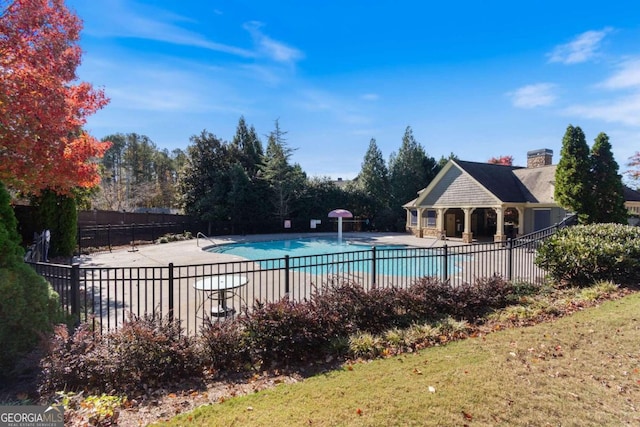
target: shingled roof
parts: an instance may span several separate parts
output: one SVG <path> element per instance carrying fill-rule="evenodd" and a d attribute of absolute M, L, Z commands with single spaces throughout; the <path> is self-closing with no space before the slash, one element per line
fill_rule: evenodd
<path fill-rule="evenodd" d="M 471 177 L 502 202 L 509 203 L 536 203 L 546 205 L 555 204 L 554 196 L 555 174 L 557 165 L 550 165 L 535 167 L 510 166 L 495 164 L 456 160 L 449 161 Z M 625 201 L 633 201 L 640 202 L 640 192 L 636 191 L 624 186 L 624 195 Z M 405 203 L 404 207 L 414 207 L 420 198 Z M 429 188 L 429 186 L 418 193 L 420 194 Z"/>
<path fill-rule="evenodd" d="M 453 162 L 499 199 L 504 202 L 521 202 L 525 201 L 522 184 L 513 173 L 522 167 L 500 165 L 496 164 L 473 162 L 456 160 Z"/>
<path fill-rule="evenodd" d="M 627 201 L 640 202 L 640 192 L 637 191 L 630 188 L 626 186 L 623 187 L 623 192 L 625 201 Z"/>

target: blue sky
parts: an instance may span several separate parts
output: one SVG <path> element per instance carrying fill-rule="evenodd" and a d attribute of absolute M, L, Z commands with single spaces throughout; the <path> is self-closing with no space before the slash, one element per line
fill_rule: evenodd
<path fill-rule="evenodd" d="M 436 159 L 453 152 L 462 160 L 485 161 L 494 156 L 513 155 L 516 164 L 526 165 L 526 151 L 545 147 L 554 150 L 554 163 L 559 159 L 563 134 L 570 123 L 583 129 L 590 145 L 600 131 L 608 134 L 622 172 L 629 156 L 640 149 L 640 3 L 629 1 L 469 1 L 447 2 L 411 1 L 326 1 L 106 0 L 67 0 L 67 5 L 85 21 L 81 42 L 84 54 L 78 77 L 104 89 L 111 103 L 88 120 L 87 129 L 98 138 L 115 132 L 147 134 L 160 149 L 187 148 L 190 137 L 205 129 L 225 140 L 231 140 L 241 114 L 255 127 L 264 144 L 277 118 L 294 152 L 292 159 L 311 176 L 352 179 L 359 171 L 371 138 L 375 138 L 385 158 L 399 149 L 406 126 L 411 126 L 417 141 Z"/>

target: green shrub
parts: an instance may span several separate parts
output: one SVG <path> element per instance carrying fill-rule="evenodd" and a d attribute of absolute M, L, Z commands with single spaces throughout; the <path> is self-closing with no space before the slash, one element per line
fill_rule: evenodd
<path fill-rule="evenodd" d="M 161 244 L 169 243 L 171 242 L 188 240 L 193 239 L 191 232 L 185 231 L 183 233 L 179 234 L 171 234 L 173 233 L 166 234 L 156 239 L 156 243 Z"/>
<path fill-rule="evenodd" d="M 610 280 L 617 283 L 628 283 L 640 279 L 640 228 L 626 225 L 614 224 L 592 224 L 590 225 L 580 225 L 563 229 L 552 236 L 541 245 L 536 256 L 536 264 L 547 271 L 553 279 L 559 282 L 574 284 L 580 286 L 588 285 L 603 280 Z"/>
<path fill-rule="evenodd" d="M 10 197 L 1 181 L 0 183 L 0 268 L 5 267 L 21 259 L 24 253 L 21 247 L 21 238 L 18 232 L 17 225 L 17 221 L 13 210 L 10 203 Z"/>
<path fill-rule="evenodd" d="M 580 298 L 587 301 L 594 301 L 598 300 L 602 298 L 608 297 L 612 294 L 618 291 L 618 286 L 610 281 L 600 281 L 592 286 L 587 288 L 582 289 L 579 295 Z"/>
<path fill-rule="evenodd" d="M 12 375 L 17 362 L 27 353 L 35 348 L 40 337 L 50 332 L 55 324 L 63 319 L 59 309 L 58 296 L 47 282 L 22 260 L 23 250 L 19 245 L 20 239 L 15 227 L 17 223 L 9 202 L 9 196 L 0 182 L 0 349 L 0 376 Z"/>
<path fill-rule="evenodd" d="M 0 268 L 0 332 L 0 375 L 10 375 L 16 362 L 27 353 L 36 348 L 40 338 L 52 330 L 53 324 L 63 320 L 59 306 L 58 295 L 52 290 L 51 286 L 30 267 L 24 263 L 16 264 L 10 268 Z"/>
<path fill-rule="evenodd" d="M 350 337 L 349 342 L 349 353 L 354 357 L 359 358 L 370 359 L 375 358 L 381 355 L 384 349 L 384 345 L 381 338 L 367 332 L 363 332 Z"/>
<path fill-rule="evenodd" d="M 121 409 L 125 408 L 128 403 L 126 396 L 117 396 L 105 394 L 84 396 L 84 393 L 60 392 L 57 395 L 63 405 L 65 412 L 65 421 L 81 419 L 86 419 L 89 425 L 99 427 L 104 427 L 118 425 L 118 420 Z"/>
<path fill-rule="evenodd" d="M 32 200 L 37 209 L 36 220 L 37 218 L 37 226 L 39 230 L 49 229 L 51 233 L 51 242 L 49 252 L 49 256 L 63 256 L 68 257 L 73 255 L 77 242 L 77 209 L 74 197 L 57 194 L 51 190 L 44 190 L 40 196 Z"/>
<path fill-rule="evenodd" d="M 434 325 L 427 323 L 421 324 L 412 324 L 405 332 L 405 340 L 408 347 L 412 348 L 419 348 L 434 342 L 440 334 L 439 329 Z"/>

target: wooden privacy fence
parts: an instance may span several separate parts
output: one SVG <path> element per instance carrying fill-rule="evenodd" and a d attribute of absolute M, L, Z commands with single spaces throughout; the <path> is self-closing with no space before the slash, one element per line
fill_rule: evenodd
<path fill-rule="evenodd" d="M 375 287 L 408 287 L 418 279 L 427 276 L 434 276 L 455 286 L 498 274 L 507 280 L 539 283 L 545 280 L 546 273 L 534 264 L 536 248 L 545 239 L 568 224 L 564 222 L 531 234 L 510 240 L 503 244 L 493 243 L 425 248 L 371 248 L 353 252 L 305 256 L 191 265 L 174 265 L 147 267 L 98 267 L 41 263 L 31 263 L 34 269 L 49 281 L 60 296 L 62 309 L 75 318 L 76 322 L 89 322 L 99 331 L 103 332 L 120 327 L 131 315 L 140 316 L 151 314 L 166 316 L 180 320 L 187 333 L 195 334 L 207 318 L 231 315 L 245 309 L 251 309 L 255 302 L 273 302 L 285 297 L 297 301 L 303 301 L 331 286 L 346 281 L 357 283 L 367 289 Z"/>

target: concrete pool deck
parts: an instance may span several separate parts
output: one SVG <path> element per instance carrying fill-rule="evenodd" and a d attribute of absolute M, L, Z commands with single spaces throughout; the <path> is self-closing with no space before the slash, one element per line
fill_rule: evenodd
<path fill-rule="evenodd" d="M 337 239 L 337 233 L 283 233 L 275 234 L 238 236 L 234 235 L 194 239 L 161 244 L 149 244 L 115 249 L 110 252 L 103 252 L 80 256 L 76 260 L 81 266 L 110 267 L 143 267 L 166 266 L 171 263 L 177 266 L 215 263 L 220 262 L 238 261 L 244 259 L 237 256 L 204 251 L 203 248 L 214 245 L 243 242 L 320 237 Z M 450 246 L 464 244 L 458 239 L 451 239 L 443 240 L 432 238 L 419 238 L 406 233 L 389 233 L 349 232 L 343 234 L 343 241 L 356 241 L 360 243 L 371 243 L 371 245 L 405 245 L 417 247 L 437 247 L 446 244 Z"/>

